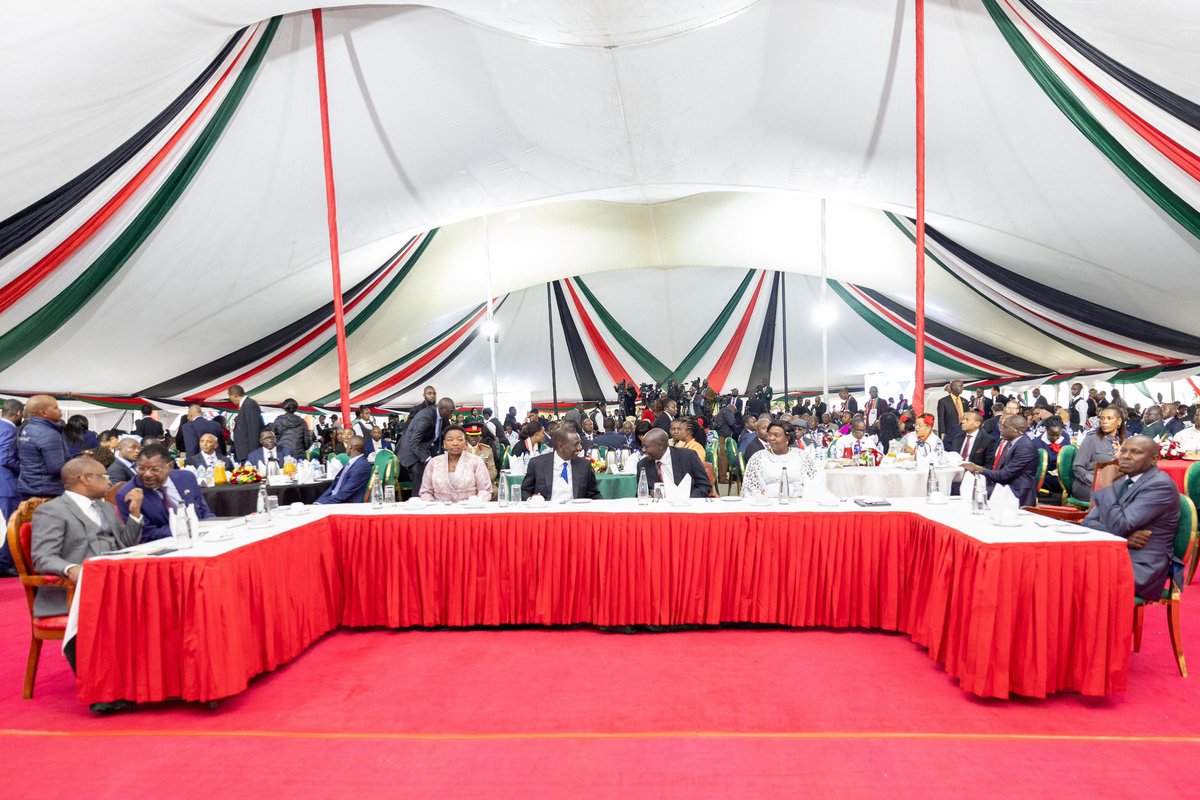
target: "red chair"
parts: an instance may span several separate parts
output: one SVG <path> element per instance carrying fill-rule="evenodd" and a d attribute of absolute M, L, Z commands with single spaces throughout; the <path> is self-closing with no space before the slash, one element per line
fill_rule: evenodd
<path fill-rule="evenodd" d="M 24 588 L 31 616 L 31 642 L 24 679 L 23 699 L 32 699 L 43 641 L 59 641 L 64 640 L 68 615 L 40 618 L 32 616 L 37 587 L 44 586 L 57 586 L 66 588 L 68 592 L 68 607 L 72 601 L 75 584 L 62 576 L 33 574 L 31 556 L 31 522 L 34 510 L 47 498 L 32 498 L 21 503 L 8 522 L 7 539 L 20 581 Z"/>

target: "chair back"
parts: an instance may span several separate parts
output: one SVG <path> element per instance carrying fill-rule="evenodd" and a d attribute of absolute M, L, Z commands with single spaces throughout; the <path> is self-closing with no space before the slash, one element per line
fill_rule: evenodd
<path fill-rule="evenodd" d="M 105 495 L 105 500 L 115 506 L 116 502 L 115 501 L 116 496 L 121 489 L 126 483 L 126 481 L 119 481 L 112 485 Z"/>
<path fill-rule="evenodd" d="M 1059 453 L 1057 462 L 1060 482 L 1063 487 L 1065 496 L 1070 496 L 1073 485 L 1073 465 L 1078 448 L 1074 445 L 1066 445 L 1061 448 Z"/>
<path fill-rule="evenodd" d="M 717 481 L 714 466 L 706 460 L 704 466 L 710 481 L 710 493 L 709 497 L 715 498 L 719 497 L 717 490 Z"/>
<path fill-rule="evenodd" d="M 726 439 L 726 452 L 729 470 L 739 476 L 742 474 L 742 465 L 741 456 L 735 441 L 732 437 Z"/>
<path fill-rule="evenodd" d="M 22 502 L 10 517 L 7 529 L 7 541 L 14 565 L 23 586 L 31 615 L 37 590 L 33 586 L 27 583 L 25 579 L 34 574 L 31 555 L 31 523 L 34 510 L 50 498 L 32 498 Z"/>
<path fill-rule="evenodd" d="M 1191 464 L 1185 474 L 1184 482 L 1185 492 L 1195 505 L 1200 506 L 1200 461 Z"/>
<path fill-rule="evenodd" d="M 1197 513 L 1195 503 L 1185 494 L 1180 494 L 1180 516 L 1174 541 L 1173 553 L 1178 562 L 1172 571 L 1171 588 L 1172 593 L 1181 592 L 1185 581 L 1185 577 L 1189 577 L 1195 568 L 1197 529 Z"/>
<path fill-rule="evenodd" d="M 386 450 L 379 450 L 375 452 L 375 456 L 372 466 L 372 479 L 368 483 L 364 500 L 370 502 L 370 494 L 372 486 L 377 482 L 382 487 L 395 484 L 398 470 L 398 460 L 393 452 Z"/>
<path fill-rule="evenodd" d="M 706 462 L 715 466 L 718 464 L 718 454 L 717 450 L 718 446 L 718 442 L 714 441 L 707 444 L 705 449 L 706 459 L 705 457 Z"/>
<path fill-rule="evenodd" d="M 1037 448 L 1038 459 L 1038 463 L 1036 475 L 1037 477 L 1037 493 L 1042 490 L 1048 467 L 1048 451 L 1043 448 Z"/>
<path fill-rule="evenodd" d="M 597 449 L 600 459 L 602 460 L 606 459 L 606 456 L 609 449 L 607 445 L 597 445 L 596 449 Z"/>

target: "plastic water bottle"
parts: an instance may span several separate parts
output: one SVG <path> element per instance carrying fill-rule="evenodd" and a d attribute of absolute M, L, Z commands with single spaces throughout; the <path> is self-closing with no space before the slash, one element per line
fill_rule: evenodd
<path fill-rule="evenodd" d="M 641 471 L 638 476 L 637 489 L 637 505 L 644 506 L 650 504 L 650 493 L 646 471 Z"/>
<path fill-rule="evenodd" d="M 782 505 L 790 504 L 791 500 L 790 495 L 790 485 L 788 479 L 787 467 L 781 467 L 781 474 L 779 496 L 779 503 Z"/>
<path fill-rule="evenodd" d="M 258 493 L 257 504 L 257 513 L 261 514 L 265 514 L 268 521 L 271 519 L 271 515 L 268 490 L 265 482 L 261 482 Z"/>
<path fill-rule="evenodd" d="M 928 468 L 926 487 L 927 498 L 940 491 L 939 485 L 936 474 L 935 465 L 930 461 Z"/>
<path fill-rule="evenodd" d="M 507 508 L 510 503 L 510 499 L 509 484 L 508 480 L 509 476 L 509 470 L 502 470 L 499 476 L 499 480 L 497 489 L 498 505 L 502 508 Z"/>
<path fill-rule="evenodd" d="M 985 513 L 987 504 L 986 483 L 982 476 L 976 476 L 971 499 L 971 513 L 974 515 L 982 515 Z"/>
<path fill-rule="evenodd" d="M 370 493 L 371 503 L 371 507 L 379 509 L 383 507 L 383 493 L 381 481 L 373 478 Z"/>

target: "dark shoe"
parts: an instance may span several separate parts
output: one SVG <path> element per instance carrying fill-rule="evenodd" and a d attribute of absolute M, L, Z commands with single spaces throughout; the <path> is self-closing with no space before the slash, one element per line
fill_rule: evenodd
<path fill-rule="evenodd" d="M 90 711 L 100 714 L 113 714 L 136 710 L 136 703 L 129 701 L 120 700 L 118 701 L 103 703 L 94 703 L 90 705 Z"/>

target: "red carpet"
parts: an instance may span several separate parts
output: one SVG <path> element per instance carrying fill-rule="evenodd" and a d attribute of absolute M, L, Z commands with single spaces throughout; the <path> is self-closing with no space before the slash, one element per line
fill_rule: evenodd
<path fill-rule="evenodd" d="M 75 701 L 72 677 L 57 647 L 47 645 L 34 701 L 19 699 L 28 632 L 24 602 L 14 581 L 0 581 L 0 710 L 8 760 L 29 768 L 7 771 L 5 795 L 129 797 L 267 796 L 346 797 L 776 796 L 1043 796 L 1079 792 L 1114 798 L 1148 790 L 1187 797 L 1194 782 L 1187 767 L 1200 755 L 1196 680 L 1177 677 L 1161 609 L 1149 610 L 1143 652 L 1132 660 L 1129 692 L 1103 701 L 1068 695 L 1041 701 L 983 702 L 965 694 L 906 637 L 875 633 L 769 630 L 727 630 L 626 636 L 585 630 L 557 631 L 337 632 L 276 673 L 257 679 L 248 692 L 223 702 L 217 711 L 171 703 L 108 718 L 93 715 Z M 1200 604 L 1183 610 L 1193 668 L 1200 671 Z"/>

